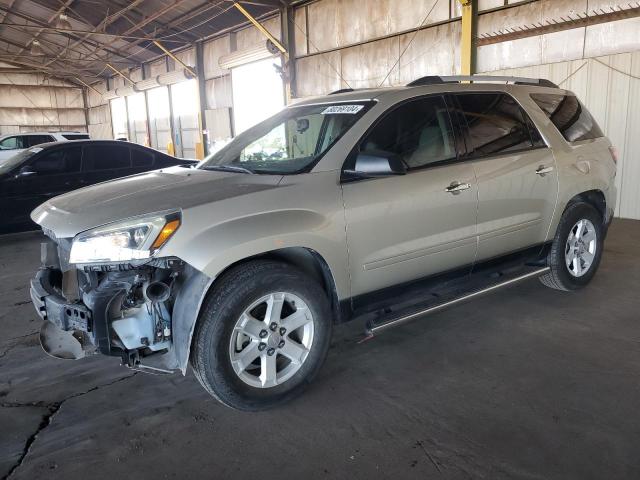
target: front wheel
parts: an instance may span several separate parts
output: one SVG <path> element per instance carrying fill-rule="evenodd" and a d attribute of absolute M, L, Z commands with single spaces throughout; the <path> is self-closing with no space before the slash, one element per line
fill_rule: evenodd
<path fill-rule="evenodd" d="M 602 256 L 604 235 L 603 226 L 603 220 L 599 212 L 592 205 L 582 202 L 578 202 L 568 206 L 561 219 L 547 261 L 551 271 L 539 278 L 544 285 L 552 288 L 566 291 L 579 289 L 587 285 L 596 273 Z"/>
<path fill-rule="evenodd" d="M 302 391 L 318 372 L 326 356 L 330 342 L 332 321 L 327 295 L 317 283 L 295 268 L 279 262 L 259 261 L 243 265 L 225 274 L 211 293 L 203 308 L 195 334 L 191 362 L 198 379 L 208 392 L 228 406 L 241 410 L 261 410 L 275 406 L 291 399 Z"/>

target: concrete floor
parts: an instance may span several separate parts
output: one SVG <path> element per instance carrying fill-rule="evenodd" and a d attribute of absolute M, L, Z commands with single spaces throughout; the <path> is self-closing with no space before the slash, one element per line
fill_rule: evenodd
<path fill-rule="evenodd" d="M 51 359 L 40 350 L 36 334 L 40 325 L 29 301 L 27 282 L 38 266 L 40 235 L 28 234 L 0 238 L 0 403 L 0 476 L 15 479 L 48 479 L 133 477 L 138 478 L 300 478 L 488 478 L 565 479 L 640 478 L 640 246 L 640 222 L 616 220 L 612 226 L 600 272 L 588 289 L 570 294 L 553 291 L 533 280 L 480 300 L 434 315 L 361 344 L 354 342 L 359 325 L 339 327 L 329 358 L 319 378 L 302 397 L 284 408 L 259 414 L 239 413 L 221 406 L 203 392 L 193 375 L 164 377 L 135 374 L 119 366 L 117 359 L 94 357 L 78 362 Z"/>

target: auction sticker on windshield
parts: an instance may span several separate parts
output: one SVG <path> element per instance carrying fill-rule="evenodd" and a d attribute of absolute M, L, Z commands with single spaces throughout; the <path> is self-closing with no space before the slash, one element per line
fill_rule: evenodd
<path fill-rule="evenodd" d="M 355 114 L 361 111 L 365 107 L 362 105 L 335 105 L 327 108 L 321 112 L 323 115 L 332 114 Z"/>

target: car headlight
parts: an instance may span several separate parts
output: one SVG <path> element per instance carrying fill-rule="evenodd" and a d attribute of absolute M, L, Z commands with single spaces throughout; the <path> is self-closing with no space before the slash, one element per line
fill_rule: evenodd
<path fill-rule="evenodd" d="M 78 234 L 73 241 L 70 256 L 70 263 L 77 264 L 104 262 L 121 262 L 149 258 L 169 240 L 181 224 L 180 214 L 176 213 L 152 215 L 109 224 Z"/>

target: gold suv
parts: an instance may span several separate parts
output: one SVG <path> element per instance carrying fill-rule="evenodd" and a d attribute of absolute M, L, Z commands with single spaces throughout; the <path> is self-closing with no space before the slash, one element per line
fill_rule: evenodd
<path fill-rule="evenodd" d="M 586 286 L 597 270 L 616 199 L 616 151 L 577 97 L 545 80 L 504 77 L 424 77 L 404 87 L 346 91 L 301 101 L 237 136 L 231 143 L 193 168 L 174 167 L 107 182 L 53 198 L 33 211 L 32 218 L 51 240 L 43 247 L 43 265 L 30 285 L 33 303 L 44 321 L 40 340 L 50 354 L 66 358 L 81 358 L 94 353 L 120 356 L 127 367 L 154 372 L 185 371 L 190 363 L 203 387 L 227 406 L 253 411 L 281 404 L 299 393 L 317 374 L 327 354 L 333 324 L 355 319 L 364 321 L 368 335 L 533 276 L 552 288 L 571 290 Z"/>

